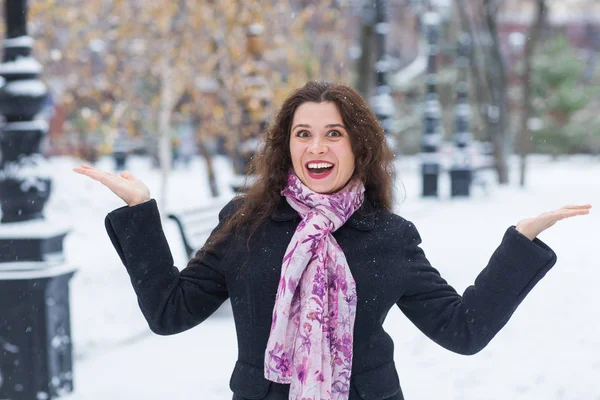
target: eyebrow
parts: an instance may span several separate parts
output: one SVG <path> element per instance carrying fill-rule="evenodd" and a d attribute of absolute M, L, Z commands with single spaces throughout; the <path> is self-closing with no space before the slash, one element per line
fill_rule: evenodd
<path fill-rule="evenodd" d="M 345 129 L 346 129 L 342 124 L 336 123 L 335 124 L 331 124 L 325 125 L 325 128 L 328 129 L 339 127 Z M 306 124 L 298 124 L 292 128 L 292 131 L 298 128 L 306 128 L 310 129 L 311 127 L 310 125 Z"/>

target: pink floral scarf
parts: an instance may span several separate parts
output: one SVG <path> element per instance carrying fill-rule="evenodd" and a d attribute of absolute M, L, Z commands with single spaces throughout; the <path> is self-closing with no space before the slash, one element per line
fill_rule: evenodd
<path fill-rule="evenodd" d="M 359 181 L 351 181 L 339 192 L 332 194 L 319 194 L 306 187 L 295 174 L 291 173 L 288 179 L 288 185 L 282 192 L 288 202 L 302 217 L 285 254 L 272 320 L 271 330 L 265 354 L 265 378 L 274 382 L 291 384 L 289 400 L 347 400 L 349 396 L 353 342 L 353 333 L 357 300 L 356 286 L 344 254 L 332 233 L 342 226 L 363 203 L 365 186 Z"/>

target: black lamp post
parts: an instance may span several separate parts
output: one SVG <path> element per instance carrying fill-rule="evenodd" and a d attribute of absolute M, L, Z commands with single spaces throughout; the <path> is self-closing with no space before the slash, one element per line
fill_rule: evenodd
<path fill-rule="evenodd" d="M 469 128 L 469 118 L 470 112 L 468 100 L 468 92 L 467 71 L 469 63 L 470 39 L 469 34 L 463 33 L 459 37 L 457 52 L 457 64 L 458 74 L 456 108 L 456 124 L 454 136 L 454 145 L 455 145 L 450 173 L 451 181 L 451 196 L 455 197 L 462 196 L 469 197 L 473 171 L 471 156 L 468 151 L 471 140 L 471 136 Z"/>
<path fill-rule="evenodd" d="M 31 57 L 33 39 L 27 36 L 27 0 L 5 0 L 6 34 L 3 44 L 4 50 L 3 61 L 0 65 L 0 113 L 5 118 L 0 130 L 0 205 L 3 213 L 0 222 L 0 399 L 36 400 L 57 398 L 73 389 L 68 281 L 75 272 L 63 262 L 62 242 L 68 230 L 44 219 L 43 210 L 51 191 L 51 179 L 43 176 L 44 160 L 40 153 L 41 142 L 47 131 L 47 123 L 34 119 L 43 107 L 47 94 L 46 86 L 37 79 L 42 70 L 41 65 Z"/>
<path fill-rule="evenodd" d="M 25 221 L 42 218 L 42 210 L 50 195 L 51 185 L 50 179 L 27 173 L 36 167 L 38 160 L 41 141 L 46 129 L 44 123 L 32 120 L 42 108 L 48 92 L 45 85 L 35 78 L 41 73 L 42 67 L 31 56 L 32 39 L 26 36 L 26 0 L 5 0 L 7 36 L 4 42 L 4 51 L 3 62 L 0 67 L 0 75 L 6 82 L 0 89 L 0 113 L 4 116 L 5 122 L 0 139 L 0 149 L 2 156 L 0 163 L 0 204 L 2 211 L 1 223 Z"/>
<path fill-rule="evenodd" d="M 389 24 L 387 20 L 388 10 L 388 4 L 387 0 L 376 0 L 375 7 L 375 25 L 374 25 L 376 37 L 377 60 L 375 64 L 375 75 L 376 83 L 374 95 L 371 100 L 371 106 L 389 140 L 389 135 L 391 128 L 392 117 L 394 113 L 394 106 L 390 87 L 387 80 L 387 76 L 390 69 L 390 61 L 386 52 L 386 38 L 389 31 Z"/>
<path fill-rule="evenodd" d="M 442 137 L 440 120 L 441 116 L 441 110 L 437 90 L 437 58 L 439 50 L 438 44 L 440 33 L 440 15 L 431 6 L 422 16 L 422 27 L 428 46 L 428 54 L 426 84 L 426 92 L 424 102 L 424 109 L 422 147 L 421 159 L 422 185 L 422 197 L 438 197 L 438 179 L 440 171 L 440 164 L 439 149 Z"/>

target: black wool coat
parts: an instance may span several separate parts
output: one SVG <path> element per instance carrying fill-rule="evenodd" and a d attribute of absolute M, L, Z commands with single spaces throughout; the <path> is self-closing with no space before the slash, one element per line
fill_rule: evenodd
<path fill-rule="evenodd" d="M 420 247 L 421 240 L 418 231 L 412 223 L 388 211 L 375 208 L 366 200 L 362 207 L 333 235 L 343 250 L 356 283 L 358 298 L 354 337 L 350 400 L 403 400 L 403 396 L 393 358 L 393 342 L 382 326 L 388 312 L 395 304 L 429 339 L 454 352 L 469 355 L 479 352 L 506 323 L 526 295 L 556 262 L 556 254 L 539 239 L 529 240 L 512 226 L 508 228 L 488 264 L 461 296 L 431 266 Z M 173 259 L 162 229 L 158 209 L 154 200 L 135 206 L 116 209 L 107 215 L 105 223 L 110 238 L 129 274 L 141 309 L 152 331 L 161 335 L 175 334 L 191 328 L 207 319 L 229 297 L 231 301 L 238 342 L 238 358 L 229 383 L 235 399 L 288 400 L 289 386 L 266 381 L 263 373 L 264 355 L 270 331 L 272 315 L 284 253 L 300 220 L 299 214 L 282 198 L 279 206 L 252 236 L 248 247 L 246 234 L 241 232 L 231 235 L 213 251 L 198 253 L 181 272 L 173 264 Z M 220 227 L 239 204 L 235 199 L 220 212 Z"/>

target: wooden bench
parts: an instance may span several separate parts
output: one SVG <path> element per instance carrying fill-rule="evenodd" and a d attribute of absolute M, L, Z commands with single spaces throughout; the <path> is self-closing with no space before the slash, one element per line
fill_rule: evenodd
<path fill-rule="evenodd" d="M 218 215 L 222 208 L 227 204 L 229 200 L 221 200 L 202 207 L 188 209 L 177 212 L 167 213 L 167 217 L 175 221 L 182 236 L 183 241 L 188 258 L 193 258 L 198 250 L 203 246 L 214 228 L 218 225 Z M 227 318 L 231 318 L 233 314 L 230 301 L 228 299 L 213 315 Z"/>
<path fill-rule="evenodd" d="M 188 209 L 177 212 L 170 212 L 168 215 L 169 218 L 175 221 L 181 234 L 187 256 L 190 258 L 194 257 L 196 253 L 204 244 L 212 231 L 218 224 L 218 215 L 222 208 L 227 204 L 228 200 L 221 200 L 202 207 Z"/>

